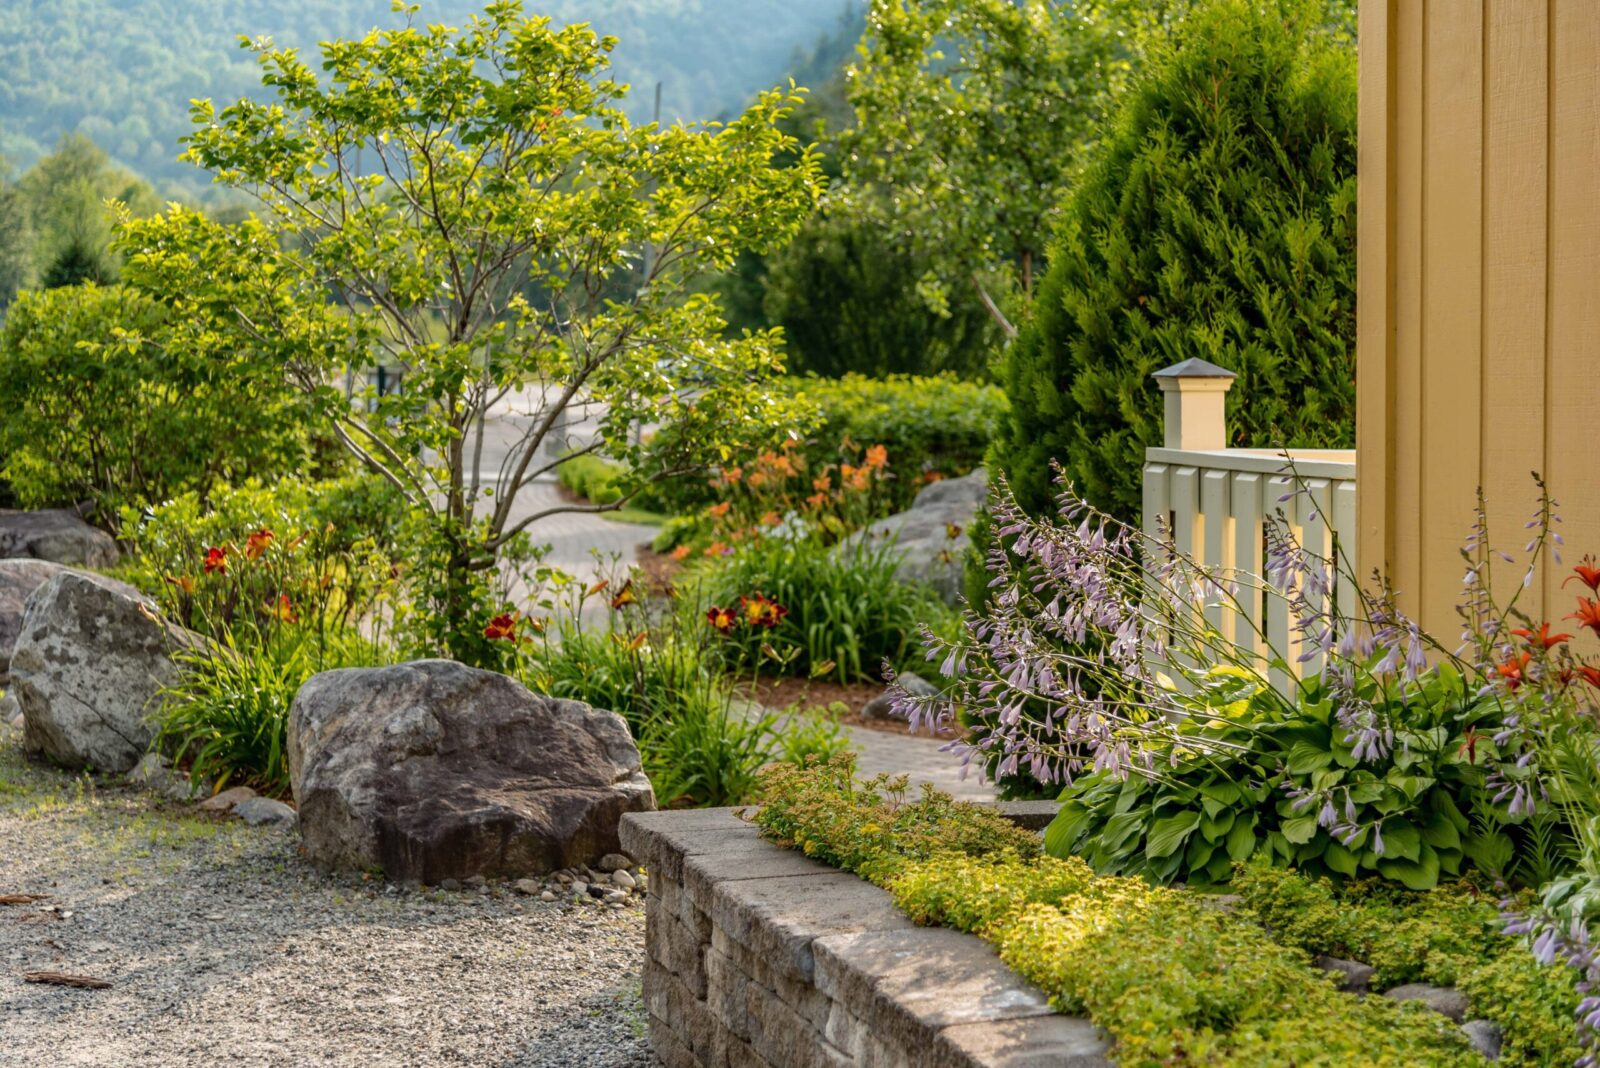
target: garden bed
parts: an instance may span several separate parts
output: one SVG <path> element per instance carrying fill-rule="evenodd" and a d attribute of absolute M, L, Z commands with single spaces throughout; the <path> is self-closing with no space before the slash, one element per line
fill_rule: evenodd
<path fill-rule="evenodd" d="M 623 847 L 649 869 L 644 990 L 652 1047 L 668 1068 L 713 1064 L 791 1066 L 864 1064 L 909 1066 L 1104 1065 L 1107 1043 L 1086 1019 L 1053 1013 L 1046 995 L 1008 969 L 981 939 L 957 931 L 917 927 L 896 908 L 888 893 L 851 875 L 765 841 L 731 809 L 629 815 L 622 823 Z M 1019 817 L 1037 823 L 1037 806 L 1024 806 Z"/>

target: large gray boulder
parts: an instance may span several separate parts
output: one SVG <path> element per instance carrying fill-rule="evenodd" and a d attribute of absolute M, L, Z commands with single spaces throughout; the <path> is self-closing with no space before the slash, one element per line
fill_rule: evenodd
<path fill-rule="evenodd" d="M 135 766 L 154 740 L 155 728 L 151 720 L 160 692 L 174 681 L 177 672 L 170 652 L 194 639 L 186 631 L 160 622 L 147 603 L 108 587 L 95 577 L 64 569 L 30 594 L 11 662 L 8 697 L 15 699 L 24 718 L 24 746 L 65 766 L 107 772 L 127 772 Z"/>
<path fill-rule="evenodd" d="M 118 562 L 120 554 L 115 542 L 109 535 L 85 522 L 74 512 L 61 509 L 35 511 L 0 511 L 0 558 L 30 558 L 79 567 L 102 568 L 113 566 Z"/>
<path fill-rule="evenodd" d="M 901 557 L 896 574 L 904 581 L 922 581 L 934 587 L 946 602 L 955 605 L 961 596 L 963 559 L 970 544 L 970 529 L 974 519 L 987 500 L 988 486 L 986 470 L 979 468 L 965 476 L 931 483 L 920 491 L 909 510 L 884 518 L 843 542 L 847 546 L 892 539 Z"/>
<path fill-rule="evenodd" d="M 22 627 L 22 619 L 29 596 L 50 579 L 67 569 L 61 564 L 28 558 L 0 559 L 0 689 L 7 684 L 9 661 Z M 113 579 L 85 573 L 86 577 L 125 596 L 137 599 L 143 597 L 136 588 Z"/>
<path fill-rule="evenodd" d="M 294 700 L 288 730 L 288 754 L 292 787 L 307 858 L 326 869 L 381 869 L 395 881 L 518 877 L 598 862 L 605 854 L 619 852 L 618 822 L 626 812 L 652 810 L 655 800 L 627 726 L 621 716 L 577 702 L 538 696 L 506 676 L 442 660 L 426 660 L 388 667 L 340 669 L 319 674 L 306 681 Z"/>

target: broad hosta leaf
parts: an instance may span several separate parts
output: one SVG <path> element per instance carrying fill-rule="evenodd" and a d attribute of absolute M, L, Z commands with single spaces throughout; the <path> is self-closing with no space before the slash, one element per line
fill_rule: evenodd
<path fill-rule="evenodd" d="M 1200 816 L 1198 812 L 1191 810 L 1156 820 L 1152 826 L 1146 845 L 1146 855 L 1153 859 L 1168 857 L 1176 852 L 1199 824 Z"/>

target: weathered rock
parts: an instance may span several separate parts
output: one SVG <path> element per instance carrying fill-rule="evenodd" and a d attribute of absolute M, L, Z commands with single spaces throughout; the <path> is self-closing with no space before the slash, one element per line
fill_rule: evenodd
<path fill-rule="evenodd" d="M 75 512 L 57 509 L 38 511 L 0 511 L 0 558 L 30 558 L 79 567 L 104 568 L 117 564 L 120 555 L 115 542 L 109 535 L 87 524 Z"/>
<path fill-rule="evenodd" d="M 536 880 L 527 878 L 515 880 L 514 889 L 520 894 L 531 896 L 540 895 L 543 891 L 542 884 Z"/>
<path fill-rule="evenodd" d="M 895 691 L 888 689 L 866 703 L 862 710 L 862 716 L 867 719 L 886 720 L 896 718 L 893 708 Z M 901 672 L 896 677 L 896 681 L 908 692 L 914 696 L 936 696 L 940 691 L 935 685 L 911 672 Z"/>
<path fill-rule="evenodd" d="M 1487 1060 L 1496 1061 L 1501 1056 L 1503 1036 L 1501 1028 L 1494 1022 L 1484 1019 L 1466 1021 L 1462 1026 L 1462 1030 L 1475 1050 L 1482 1054 Z"/>
<path fill-rule="evenodd" d="M 633 867 L 633 861 L 628 856 L 618 853 L 611 853 L 602 857 L 595 866 L 598 871 L 609 873 L 627 869 Z"/>
<path fill-rule="evenodd" d="M 177 675 L 169 653 L 195 639 L 186 631 L 160 622 L 146 605 L 78 572 L 62 571 L 31 594 L 12 658 L 10 688 L 25 719 L 24 746 L 71 768 L 91 767 L 104 772 L 126 772 L 133 768 L 149 748 L 155 732 L 150 718 L 162 691 Z"/>
<path fill-rule="evenodd" d="M 864 540 L 875 541 L 892 539 L 901 557 L 897 572 L 902 580 L 927 582 L 949 603 L 955 604 L 961 595 L 963 558 L 970 543 L 970 525 L 988 497 L 987 471 L 980 467 L 964 477 L 934 482 L 920 491 L 908 510 L 880 520 L 842 543 L 843 548 L 858 545 Z"/>
<path fill-rule="evenodd" d="M 1315 967 L 1337 974 L 1340 989 L 1349 992 L 1367 992 L 1375 969 L 1364 963 L 1336 958 L 1325 955 L 1319 955 L 1312 960 Z"/>
<path fill-rule="evenodd" d="M 252 788 L 245 786 L 239 786 L 224 790 L 201 801 L 198 806 L 201 810 L 209 811 L 224 812 L 231 811 L 239 803 L 258 796 Z"/>
<path fill-rule="evenodd" d="M 629 890 L 634 889 L 637 884 L 632 875 L 627 870 L 617 870 L 611 874 L 611 880 L 612 884 L 624 890 Z"/>
<path fill-rule="evenodd" d="M 172 769 L 158 753 L 146 753 L 127 775 L 127 781 L 175 801 L 188 801 L 196 796 L 196 787 L 190 778 Z"/>
<path fill-rule="evenodd" d="M 21 630 L 22 620 L 28 597 L 57 574 L 67 570 L 63 565 L 47 561 L 27 558 L 0 559 L 0 687 L 5 686 L 10 658 Z M 142 594 L 132 586 L 103 576 L 84 573 L 90 579 L 133 599 L 142 599 Z"/>
<path fill-rule="evenodd" d="M 1397 1001 L 1416 1001 L 1458 1023 L 1463 1020 L 1468 1004 L 1465 994 L 1452 987 L 1441 987 L 1424 984 L 1405 984 L 1386 991 L 1384 996 Z"/>
<path fill-rule="evenodd" d="M 232 809 L 232 814 L 252 826 L 274 825 L 279 826 L 290 826 L 296 821 L 296 813 L 289 805 L 274 799 L 257 796 L 252 796 L 235 803 Z"/>
<path fill-rule="evenodd" d="M 429 883 L 475 875 L 511 879 L 586 863 L 619 850 L 617 826 L 623 813 L 653 809 L 653 794 L 624 721 L 615 713 L 533 694 L 509 677 L 434 659 L 384 668 L 336 670 L 312 677 L 295 697 L 288 730 L 288 758 L 307 858 L 327 868 L 382 868 L 392 880 L 415 878 Z"/>

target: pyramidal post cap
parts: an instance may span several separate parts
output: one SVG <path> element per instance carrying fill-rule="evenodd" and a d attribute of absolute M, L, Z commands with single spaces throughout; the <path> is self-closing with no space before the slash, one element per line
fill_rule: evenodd
<path fill-rule="evenodd" d="M 1204 360 L 1192 357 L 1155 372 L 1150 377 L 1157 379 L 1204 378 L 1226 379 L 1231 380 L 1238 378 L 1236 373 Z"/>

